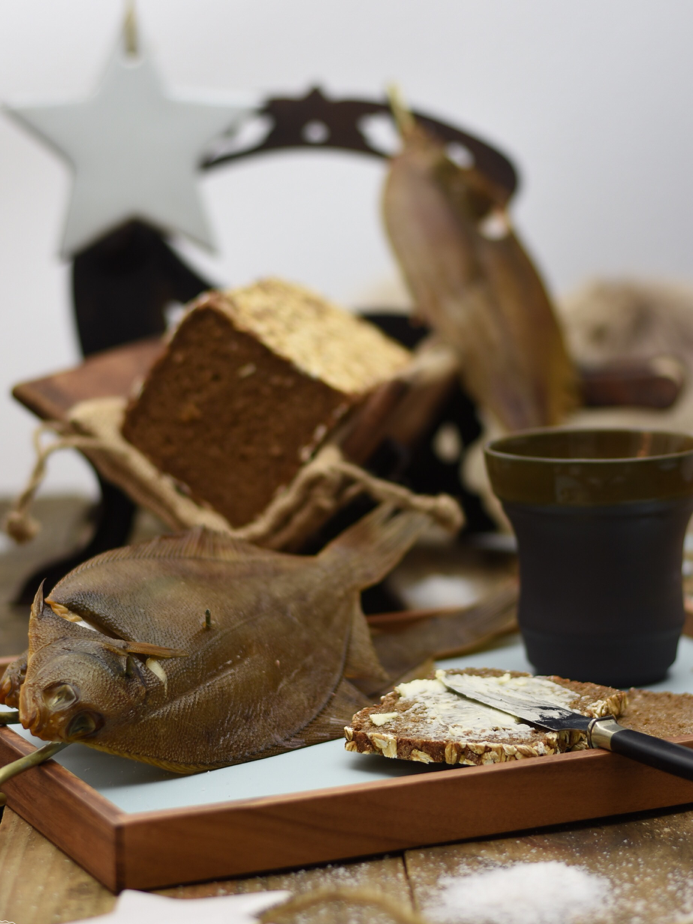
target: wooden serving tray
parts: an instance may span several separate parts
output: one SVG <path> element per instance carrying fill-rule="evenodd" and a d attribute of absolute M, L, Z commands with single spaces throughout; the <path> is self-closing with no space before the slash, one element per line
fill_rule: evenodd
<path fill-rule="evenodd" d="M 110 889 L 149 888 L 312 864 L 563 823 L 693 803 L 693 784 L 601 750 L 581 752 L 480 767 L 439 769 L 407 767 L 411 775 L 310 791 L 154 811 L 125 812 L 54 760 L 14 779 L 5 786 L 9 806 Z M 33 746 L 8 728 L 0 730 L 0 764 L 31 752 Z M 510 647 L 502 654 L 477 656 L 474 663 L 509 658 L 517 667 L 517 652 Z M 319 764 L 323 750 L 335 742 L 301 751 Z M 693 734 L 673 740 L 693 747 Z M 347 759 L 381 761 L 377 758 L 344 754 Z M 203 785 L 206 775 L 188 778 Z"/>

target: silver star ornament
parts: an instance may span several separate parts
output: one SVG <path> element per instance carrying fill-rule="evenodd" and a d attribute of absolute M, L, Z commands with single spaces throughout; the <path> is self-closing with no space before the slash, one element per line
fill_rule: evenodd
<path fill-rule="evenodd" d="M 229 103 L 206 102 L 168 95 L 146 54 L 129 55 L 118 45 L 109 62 L 97 92 L 86 100 L 53 105 L 8 107 L 6 111 L 46 141 L 73 166 L 74 181 L 61 250 L 64 257 L 76 254 L 128 220 L 139 218 L 167 233 L 181 232 L 205 247 L 213 248 L 213 239 L 197 187 L 197 175 L 202 155 L 214 139 L 237 130 L 242 122 L 257 109 L 257 103 L 248 96 Z"/>

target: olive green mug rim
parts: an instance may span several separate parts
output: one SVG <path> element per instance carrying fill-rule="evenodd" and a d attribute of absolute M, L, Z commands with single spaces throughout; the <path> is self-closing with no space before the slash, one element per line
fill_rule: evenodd
<path fill-rule="evenodd" d="M 597 465 L 632 463 L 638 464 L 682 457 L 693 454 L 693 435 L 671 430 L 663 430 L 647 428 L 611 427 L 546 427 L 519 431 L 489 440 L 484 446 L 484 452 L 508 460 L 512 459 L 539 464 L 550 464 L 561 463 Z M 652 436 L 682 439 L 689 442 L 689 448 L 663 453 L 640 456 L 631 455 L 607 457 L 603 456 L 553 456 L 545 454 L 534 455 L 506 450 L 502 448 L 504 443 L 511 443 L 516 440 L 549 435 L 564 435 L 576 435 L 616 434 L 632 436 Z"/>
<path fill-rule="evenodd" d="M 579 507 L 608 505 L 693 498 L 693 435 L 672 431 L 638 428 L 611 427 L 569 428 L 564 427 L 526 430 L 491 440 L 484 447 L 486 465 L 493 490 L 503 503 Z M 668 438 L 683 445 L 680 449 L 648 455 L 566 456 L 553 455 L 537 450 L 535 454 L 516 452 L 513 443 L 544 437 L 565 435 L 577 439 L 622 436 L 624 440 L 643 441 L 649 438 Z"/>

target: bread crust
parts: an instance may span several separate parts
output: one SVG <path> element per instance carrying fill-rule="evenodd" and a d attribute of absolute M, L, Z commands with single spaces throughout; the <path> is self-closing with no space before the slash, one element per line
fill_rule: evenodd
<path fill-rule="evenodd" d="M 152 367 L 138 393 L 128 403 L 122 430 L 123 436 L 198 504 L 210 507 L 236 528 L 252 522 L 293 479 L 349 412 L 379 386 L 408 365 L 412 355 L 370 323 L 297 286 L 273 279 L 230 293 L 208 292 L 194 302 L 173 334 L 167 349 Z"/>

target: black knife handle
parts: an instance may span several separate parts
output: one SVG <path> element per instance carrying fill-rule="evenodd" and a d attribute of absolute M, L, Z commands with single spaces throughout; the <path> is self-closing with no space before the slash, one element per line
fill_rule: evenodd
<path fill-rule="evenodd" d="M 693 750 L 641 732 L 623 728 L 611 717 L 592 722 L 588 735 L 590 746 L 604 748 L 623 755 L 668 773 L 693 781 Z"/>

